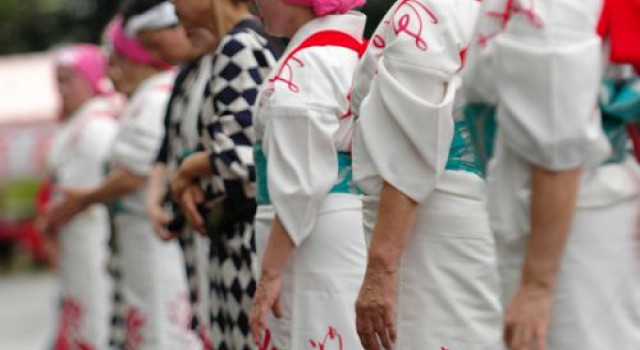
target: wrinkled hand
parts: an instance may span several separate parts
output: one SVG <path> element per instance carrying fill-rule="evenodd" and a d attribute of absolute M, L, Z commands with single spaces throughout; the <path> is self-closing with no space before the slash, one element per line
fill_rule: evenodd
<path fill-rule="evenodd" d="M 261 335 L 266 328 L 266 319 L 268 311 L 271 310 L 276 318 L 280 318 L 282 316 L 282 312 L 279 301 L 282 282 L 280 275 L 274 276 L 269 276 L 265 273 L 263 273 L 258 284 L 250 314 L 250 320 L 249 322 L 253 339 L 256 345 L 260 348 L 261 340 Z"/>
<path fill-rule="evenodd" d="M 200 186 L 200 185 L 193 183 L 186 187 L 180 198 L 179 204 L 184 215 L 188 223 L 191 227 L 202 235 L 206 235 L 206 229 L 204 224 L 204 220 L 198 209 L 198 205 L 204 203 L 204 194 Z"/>
<path fill-rule="evenodd" d="M 147 213 L 152 225 L 153 230 L 159 238 L 165 241 L 168 241 L 176 237 L 175 235 L 167 230 L 166 226 L 171 222 L 171 216 L 167 214 L 163 208 L 159 204 L 155 203 L 149 203 L 147 206 Z"/>
<path fill-rule="evenodd" d="M 381 350 L 380 343 L 388 350 L 392 349 L 393 343 L 396 339 L 396 332 L 394 316 L 394 309 L 396 297 L 396 274 L 383 268 L 369 265 L 356 302 L 356 327 L 361 343 L 365 350 Z"/>
<path fill-rule="evenodd" d="M 58 202 L 53 203 L 47 210 L 46 216 L 47 228 L 49 230 L 57 230 L 62 226 L 66 224 L 78 214 L 86 209 L 90 204 L 87 197 L 88 191 L 83 189 L 63 187 L 57 187 L 55 191 L 62 193 L 64 199 Z"/>
<path fill-rule="evenodd" d="M 550 289 L 537 286 L 532 286 L 522 285 L 516 295 L 507 309 L 505 321 L 504 340 L 507 347 L 511 350 L 547 350 L 547 337 L 551 314 L 553 298 L 553 294 Z"/>

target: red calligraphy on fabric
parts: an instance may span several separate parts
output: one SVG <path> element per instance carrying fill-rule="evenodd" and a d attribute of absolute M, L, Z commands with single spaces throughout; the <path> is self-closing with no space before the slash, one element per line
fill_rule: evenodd
<path fill-rule="evenodd" d="M 54 350 L 94 350 L 94 348 L 81 339 L 80 329 L 85 311 L 80 302 L 72 298 L 64 298 L 61 305 L 60 330 L 54 346 Z"/>
<path fill-rule="evenodd" d="M 484 14 L 499 22 L 500 28 L 496 31 L 486 34 L 480 34 L 478 37 L 478 44 L 484 49 L 490 41 L 505 30 L 512 16 L 517 15 L 524 16 L 531 25 L 535 28 L 541 28 L 544 26 L 544 22 L 540 16 L 535 12 L 535 0 L 528 0 L 528 6 L 524 6 L 519 2 L 515 2 L 518 0 L 506 0 L 505 7 L 501 10 L 496 10 L 488 11 Z"/>
<path fill-rule="evenodd" d="M 188 296 L 184 292 L 175 297 L 169 306 L 169 318 L 171 322 L 177 325 L 184 331 L 181 335 L 182 344 L 189 345 L 193 343 L 193 339 L 189 337 L 192 322 L 194 314 Z"/>
<path fill-rule="evenodd" d="M 326 350 L 329 344 L 334 344 L 338 345 L 338 350 L 344 350 L 343 338 L 341 333 L 339 333 L 334 327 L 329 327 L 328 332 L 321 341 L 310 340 L 310 344 L 312 349 L 322 350 Z"/>
<path fill-rule="evenodd" d="M 144 343 L 144 339 L 142 334 L 142 330 L 146 323 L 146 322 L 141 312 L 138 308 L 133 307 L 129 307 L 126 313 L 125 317 L 126 333 L 124 349 L 127 350 L 135 350 L 139 348 Z"/>
<path fill-rule="evenodd" d="M 264 336 L 262 340 L 262 344 L 260 344 L 259 349 L 260 350 L 277 350 L 271 343 L 271 334 L 269 329 L 266 329 L 265 332 Z"/>
<path fill-rule="evenodd" d="M 425 25 L 428 21 L 434 25 L 440 23 L 434 12 L 421 2 L 417 0 L 402 0 L 393 11 L 391 15 L 392 20 L 387 20 L 383 22 L 386 25 L 391 25 L 393 31 L 396 36 L 403 34 L 412 37 L 415 41 L 416 48 L 426 52 L 428 49 L 428 42 L 422 37 L 425 30 Z M 385 40 L 380 34 L 375 34 L 372 40 L 374 47 L 381 49 L 387 46 Z M 401 15 L 398 14 L 402 11 Z"/>
<path fill-rule="evenodd" d="M 281 82 L 285 84 L 291 92 L 298 93 L 300 89 L 294 82 L 294 71 L 292 63 L 294 63 L 302 69 L 305 64 L 295 55 L 306 48 L 330 46 L 346 48 L 354 51 L 361 57 L 366 47 L 366 42 L 362 42 L 353 37 L 349 34 L 335 30 L 326 30 L 315 33 L 302 42 L 299 46 L 295 48 L 284 58 L 283 62 L 277 71 L 273 78 L 267 80 L 271 83 Z M 266 91 L 272 91 L 275 89 L 271 88 Z"/>

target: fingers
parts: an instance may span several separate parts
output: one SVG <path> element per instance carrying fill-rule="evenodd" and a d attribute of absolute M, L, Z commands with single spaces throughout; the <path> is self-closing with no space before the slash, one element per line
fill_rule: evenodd
<path fill-rule="evenodd" d="M 254 342 L 259 348 L 261 341 L 261 334 L 262 330 L 266 327 L 266 315 L 265 298 L 259 291 L 254 300 L 251 311 L 250 322 L 249 321 L 251 333 Z"/>
<path fill-rule="evenodd" d="M 190 193 L 186 192 L 183 195 L 181 203 L 182 209 L 187 220 L 192 228 L 202 234 L 205 234 L 204 221 L 197 208 L 197 206 Z"/>
<path fill-rule="evenodd" d="M 378 316 L 373 322 L 375 332 L 383 347 L 389 350 L 392 348 L 392 342 L 388 330 L 387 326 L 385 323 L 384 318 Z"/>
<path fill-rule="evenodd" d="M 204 194 L 200 186 L 192 186 L 192 187 L 191 191 L 194 198 L 195 203 L 199 204 L 203 203 L 205 199 Z"/>
<path fill-rule="evenodd" d="M 282 316 L 283 315 L 279 298 L 277 298 L 274 303 L 271 309 L 274 315 L 277 319 L 280 319 Z"/>
<path fill-rule="evenodd" d="M 153 229 L 157 236 L 161 239 L 165 241 L 171 240 L 175 237 L 172 233 L 168 231 L 166 227 L 171 221 L 171 217 L 165 213 L 162 209 L 158 207 L 159 208 L 150 208 L 148 211 Z"/>
<path fill-rule="evenodd" d="M 514 328 L 513 333 L 512 342 L 510 348 L 514 350 L 528 350 L 531 348 L 533 332 L 529 325 L 519 325 Z"/>
<path fill-rule="evenodd" d="M 394 344 L 397 338 L 397 333 L 396 329 L 394 316 L 393 309 L 392 305 L 387 305 L 387 307 L 385 307 L 384 318 L 384 323 L 386 327 L 386 329 L 388 333 L 389 339 Z M 391 347 L 384 346 L 388 349 L 391 349 Z"/>
<path fill-rule="evenodd" d="M 380 342 L 378 337 L 384 342 L 388 340 L 387 344 L 391 350 L 391 343 L 386 328 L 384 318 L 380 316 L 382 315 L 381 305 L 371 305 L 368 303 L 359 300 L 356 304 L 356 327 L 361 343 L 365 350 L 380 350 Z"/>
<path fill-rule="evenodd" d="M 174 238 L 174 237 L 170 232 L 165 229 L 165 225 L 160 221 L 156 220 L 152 220 L 152 227 L 157 236 L 164 241 L 168 241 Z"/>
<path fill-rule="evenodd" d="M 534 333 L 534 338 L 536 342 L 537 346 L 537 350 L 546 350 L 548 349 L 547 338 L 547 328 L 544 324 L 540 324 L 535 328 Z"/>

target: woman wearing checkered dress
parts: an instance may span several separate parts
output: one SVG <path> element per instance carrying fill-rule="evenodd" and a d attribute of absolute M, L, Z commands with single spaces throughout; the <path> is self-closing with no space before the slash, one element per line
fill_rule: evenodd
<path fill-rule="evenodd" d="M 252 152 L 253 135 L 252 114 L 258 89 L 267 74 L 275 63 L 275 59 L 267 41 L 261 33 L 260 25 L 249 12 L 248 2 L 238 1 L 179 0 L 175 2 L 180 19 L 186 28 L 207 27 L 221 40 L 212 58 L 212 77 L 206 88 L 199 119 L 200 141 L 202 149 L 186 158 L 171 180 L 171 191 L 173 196 L 181 205 L 187 219 L 193 228 L 210 235 L 211 337 L 215 349 L 251 349 L 248 325 L 248 315 L 255 287 L 254 271 L 255 253 L 253 218 L 255 211 L 254 189 L 255 175 Z"/>

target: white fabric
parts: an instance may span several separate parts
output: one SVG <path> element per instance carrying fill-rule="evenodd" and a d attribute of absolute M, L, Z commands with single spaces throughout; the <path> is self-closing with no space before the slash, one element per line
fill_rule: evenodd
<path fill-rule="evenodd" d="M 191 330 L 191 319 L 192 313 L 182 255 L 177 241 L 162 242 L 155 234 L 147 218 L 139 215 L 117 214 L 115 221 L 122 261 L 123 287 L 123 295 L 125 306 L 125 323 L 127 327 L 126 346 L 139 350 L 202 350 L 202 344 Z"/>
<path fill-rule="evenodd" d="M 125 30 L 129 35 L 134 36 L 144 30 L 154 30 L 172 27 L 178 25 L 180 22 L 175 10 L 175 6 L 169 1 L 164 1 L 141 14 L 131 17 L 127 22 Z"/>
<path fill-rule="evenodd" d="M 182 116 L 181 132 L 184 133 L 184 140 L 188 143 L 188 147 L 193 150 L 197 149 L 199 135 L 198 128 L 198 120 L 200 112 L 205 96 L 205 90 L 207 85 L 211 78 L 213 62 L 213 54 L 208 54 L 199 58 L 198 67 L 198 73 L 197 78 L 190 90 L 188 104 Z"/>
<path fill-rule="evenodd" d="M 490 350 L 501 349 L 502 311 L 498 296 L 499 284 L 495 256 L 495 247 L 486 212 L 483 180 L 470 172 L 445 170 L 450 146 L 454 133 L 454 110 L 461 66 L 461 52 L 469 42 L 479 4 L 475 1 L 423 1 L 398 1 L 387 14 L 376 31 L 356 75 L 353 96 L 358 119 L 354 142 L 354 178 L 364 193 L 364 226 L 369 240 L 377 218 L 379 197 L 383 181 L 389 183 L 419 203 L 419 214 L 400 263 L 398 272 L 396 314 L 398 336 L 394 350 L 436 349 L 461 349 Z"/>
<path fill-rule="evenodd" d="M 595 166 L 607 158 L 610 147 L 602 130 L 600 117 L 596 104 L 602 72 L 601 65 L 601 43 L 595 31 L 601 5 L 599 0 L 526 1 L 493 0 L 484 2 L 482 15 L 469 55 L 465 84 L 470 102 L 498 103 L 498 123 L 503 131 L 503 140 L 514 151 L 531 163 L 553 170 L 571 169 L 580 166 Z M 491 13 L 505 13 L 508 6 L 516 6 L 504 30 L 498 17 Z"/>
<path fill-rule="evenodd" d="M 518 288 L 530 229 L 531 163 L 550 169 L 567 169 L 579 166 L 583 168 L 579 189 L 576 212 L 554 291 L 553 317 L 548 340 L 549 350 L 613 348 L 627 350 L 636 349 L 640 343 L 640 265 L 637 233 L 640 169 L 632 158 L 623 163 L 595 166 L 605 158 L 609 147 L 601 129 L 599 114 L 593 113 L 602 72 L 600 45 L 594 30 L 601 5 L 600 1 L 562 0 L 538 0 L 533 8 L 527 1 L 517 1 L 517 6 L 527 10 L 528 16 L 514 15 L 503 33 L 488 14 L 480 20 L 476 39 L 470 53 L 465 83 L 468 99 L 498 105 L 498 135 L 495 145 L 495 153 L 488 170 L 489 207 L 492 227 L 495 232 L 502 286 L 502 302 L 508 304 Z M 483 13 L 505 9 L 507 0 L 483 2 Z M 493 60 L 495 64 L 483 66 L 484 62 Z M 482 91 L 495 91 L 483 95 Z M 484 42 L 482 37 L 492 37 Z"/>
<path fill-rule="evenodd" d="M 312 233 L 297 248 L 289 259 L 282 276 L 282 287 L 280 301 L 284 316 L 280 319 L 276 319 L 269 313 L 268 321 L 271 343 L 264 345 L 263 349 L 293 350 L 310 348 L 310 341 L 318 349 L 361 349 L 355 326 L 355 311 L 354 304 L 364 275 L 366 263 L 366 249 L 362 227 L 362 206 L 358 196 L 349 194 L 329 194 L 319 208 Z M 265 243 L 268 239 L 270 223 L 268 210 L 256 219 L 256 241 Z M 258 261 L 262 261 L 264 254 L 264 245 L 258 247 Z M 340 340 L 344 346 L 339 347 Z"/>
<path fill-rule="evenodd" d="M 111 284 L 106 267 L 108 258 L 109 220 L 107 211 L 104 205 L 92 205 L 59 230 L 60 254 L 60 273 L 63 304 L 61 311 L 60 336 L 73 343 L 83 343 L 94 349 L 105 349 L 108 344 L 108 333 L 110 321 L 110 310 Z M 54 177 L 57 185 L 86 188 L 94 186 L 103 181 L 109 147 L 117 131 L 117 123 L 111 107 L 106 100 L 97 98 L 88 102 L 65 123 L 53 139 L 48 159 L 48 170 Z M 54 201 L 61 196 L 54 192 Z"/>
<path fill-rule="evenodd" d="M 195 238 L 195 244 L 197 260 L 198 297 L 197 309 L 192 311 L 197 313 L 199 319 L 202 323 L 198 332 L 205 336 L 209 336 L 208 334 L 211 326 L 210 321 L 211 301 L 210 292 L 211 287 L 209 274 L 210 268 L 210 239 L 197 232 L 192 232 Z M 210 341 L 207 337 L 206 339 Z"/>
<path fill-rule="evenodd" d="M 174 71 L 167 71 L 153 76 L 144 81 L 135 91 L 121 115 L 121 127 L 112 148 L 111 161 L 112 168 L 122 167 L 140 176 L 146 176 L 150 171 L 161 143 L 164 131 L 164 125 L 163 121 L 175 76 Z M 122 204 L 125 209 L 132 212 L 141 213 L 145 212 L 147 184 L 134 192 L 122 198 Z"/>
<path fill-rule="evenodd" d="M 359 116 L 354 141 L 354 180 L 366 194 L 379 194 L 383 179 L 417 202 L 424 202 L 435 187 L 445 168 L 454 131 L 453 106 L 459 82 L 458 73 L 461 67 L 460 52 L 466 47 L 470 37 L 479 3 L 467 0 L 445 1 L 424 0 L 420 1 L 398 1 L 387 14 L 374 34 L 364 58 L 357 71 L 353 95 L 355 112 Z M 402 22 L 406 22 L 406 28 L 402 30 L 403 26 Z"/>
<path fill-rule="evenodd" d="M 499 282 L 495 254 L 495 244 L 486 210 L 484 182 L 472 173 L 446 171 L 438 186 L 420 207 L 417 220 L 399 264 L 396 312 L 398 339 L 393 350 L 438 349 L 460 349 L 491 350 L 502 349 L 502 313 L 498 294 Z M 365 233 L 370 236 L 375 221 L 379 203 L 377 197 L 367 196 L 364 202 Z"/>
<path fill-rule="evenodd" d="M 288 53 L 313 34 L 323 30 L 338 30 L 351 35 L 358 40 L 362 35 L 366 19 L 362 14 L 351 12 L 344 15 L 333 15 L 316 18 L 302 27 L 292 39 L 282 59 L 262 87 L 256 119 L 256 131 L 258 140 L 262 140 L 265 154 L 268 161 L 268 188 L 274 206 L 294 244 L 300 245 L 314 229 L 318 209 L 331 189 L 339 181 L 337 151 L 349 151 L 352 131 L 351 117 L 343 118 L 350 111 L 348 98 L 352 81 L 352 76 L 359 58 L 357 52 L 346 48 L 334 46 L 312 47 L 299 51 L 292 60 L 285 61 Z"/>
<path fill-rule="evenodd" d="M 624 163 L 607 165 L 584 173 L 580 184 L 578 205 L 558 276 L 554 293 L 553 317 L 548 340 L 550 350 L 565 350 L 576 349 L 593 350 L 607 348 L 634 350 L 640 343 L 640 251 L 638 232 L 638 215 L 640 208 L 640 169 L 633 159 Z M 529 205 L 530 201 L 529 168 L 526 162 L 498 141 L 498 153 L 489 168 L 489 194 L 491 219 L 496 238 L 500 274 L 502 285 L 502 301 L 505 306 L 509 303 L 519 285 L 529 228 Z"/>

